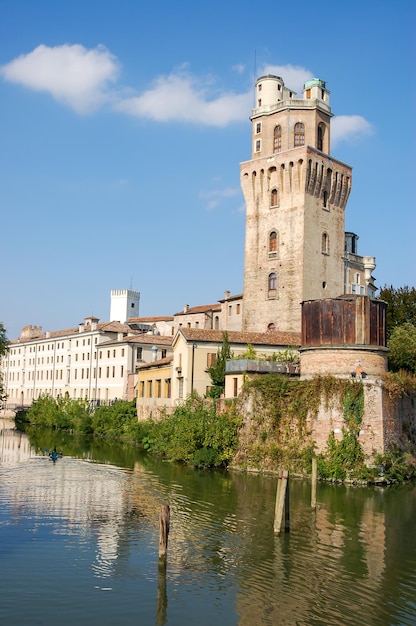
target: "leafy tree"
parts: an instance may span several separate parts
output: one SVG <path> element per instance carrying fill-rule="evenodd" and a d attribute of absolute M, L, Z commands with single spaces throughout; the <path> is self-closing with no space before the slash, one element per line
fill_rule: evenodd
<path fill-rule="evenodd" d="M 416 374 L 416 326 L 410 322 L 406 322 L 394 328 L 388 342 L 389 354 L 389 369 L 396 371 L 403 369 Z"/>
<path fill-rule="evenodd" d="M 215 363 L 207 370 L 212 382 L 212 386 L 209 395 L 214 398 L 218 398 L 223 394 L 225 387 L 225 379 L 226 361 L 232 358 L 232 354 L 230 348 L 228 338 L 228 333 L 224 331 L 222 346 L 217 352 Z"/>
<path fill-rule="evenodd" d="M 380 299 L 387 303 L 387 339 L 391 336 L 393 331 L 396 327 L 409 322 L 416 327 L 416 288 L 407 286 L 396 288 L 385 285 L 380 291 Z"/>
<path fill-rule="evenodd" d="M 0 323 L 0 358 L 4 355 L 5 355 L 8 349 L 9 343 L 7 339 L 6 332 L 6 331 L 2 323 Z M 5 399 L 4 394 L 3 382 L 1 372 L 0 375 L 0 400 L 1 400 Z"/>

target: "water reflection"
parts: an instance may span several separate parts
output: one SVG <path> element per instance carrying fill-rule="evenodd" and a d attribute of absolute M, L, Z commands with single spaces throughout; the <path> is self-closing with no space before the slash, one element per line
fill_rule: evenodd
<path fill-rule="evenodd" d="M 79 606 L 72 608 L 73 614 L 60 624 L 82 623 L 83 612 L 92 613 L 88 602 L 94 605 L 94 617 L 102 624 L 152 623 L 173 625 L 187 623 L 237 625 L 241 626 L 309 624 L 375 625 L 415 624 L 416 564 L 416 539 L 413 532 L 416 516 L 416 485 L 384 490 L 318 485 L 317 510 L 311 510 L 309 481 L 291 481 L 291 533 L 274 536 L 273 527 L 276 480 L 270 477 L 194 471 L 136 453 L 134 460 L 120 467 L 115 463 L 116 446 L 107 454 L 103 447 L 98 455 L 85 448 L 80 459 L 67 453 L 55 465 L 41 452 L 46 443 L 31 447 L 27 436 L 9 427 L 1 431 L 0 503 L 3 507 L 2 530 L 24 524 L 31 537 L 25 556 L 28 580 L 20 574 L 14 581 L 17 593 L 23 593 L 39 558 L 35 538 L 41 536 L 75 573 L 67 582 L 69 594 L 77 592 Z M 161 503 L 171 504 L 171 524 L 167 568 L 158 567 L 158 517 Z M 97 603 L 93 595 L 78 592 L 91 587 L 91 576 L 95 590 L 108 593 L 112 601 Z M 62 588 L 49 583 L 48 598 L 55 594 L 55 602 L 63 603 Z M 0 584 L 10 589 L 9 577 L 0 575 Z M 12 617 L 5 607 L 0 610 L 0 617 Z M 64 552 L 59 550 L 58 538 L 64 541 Z M 20 559 L 16 542 L 14 561 Z"/>

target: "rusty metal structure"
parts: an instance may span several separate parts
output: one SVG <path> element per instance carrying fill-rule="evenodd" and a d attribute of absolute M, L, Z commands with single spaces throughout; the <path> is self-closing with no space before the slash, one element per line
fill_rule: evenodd
<path fill-rule="evenodd" d="M 384 301 L 362 296 L 347 295 L 334 298 L 319 300 L 311 300 L 302 302 L 302 347 L 337 346 L 371 346 L 384 348 L 387 344 L 386 333 L 386 313 L 387 305 Z"/>

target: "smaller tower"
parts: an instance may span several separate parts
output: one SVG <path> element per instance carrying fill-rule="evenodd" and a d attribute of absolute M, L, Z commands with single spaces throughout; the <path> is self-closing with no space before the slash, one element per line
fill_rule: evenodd
<path fill-rule="evenodd" d="M 124 324 L 130 317 L 139 317 L 139 307 L 140 293 L 132 290 L 123 289 L 125 290 L 112 290 L 111 293 L 110 321 L 118 321 Z"/>

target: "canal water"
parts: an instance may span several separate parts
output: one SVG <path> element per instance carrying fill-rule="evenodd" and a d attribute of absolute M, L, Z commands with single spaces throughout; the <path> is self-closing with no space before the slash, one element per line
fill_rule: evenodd
<path fill-rule="evenodd" d="M 311 489 L 309 481 L 290 479 L 290 533 L 275 536 L 273 528 L 277 478 L 226 472 L 196 471 L 156 459 L 130 447 L 35 431 L 24 435 L 13 428 L 14 424 L 2 422 L 0 433 L 0 626 L 81 626 L 95 624 L 102 626 L 246 626 L 323 625 L 327 626 L 416 625 L 416 484 L 381 489 L 318 484 L 316 511 L 310 508 Z M 158 565 L 159 515 L 161 504 L 171 504 L 171 525 L 166 569 Z M 47 451 L 55 446 L 64 453 L 56 462 L 50 461 Z"/>

